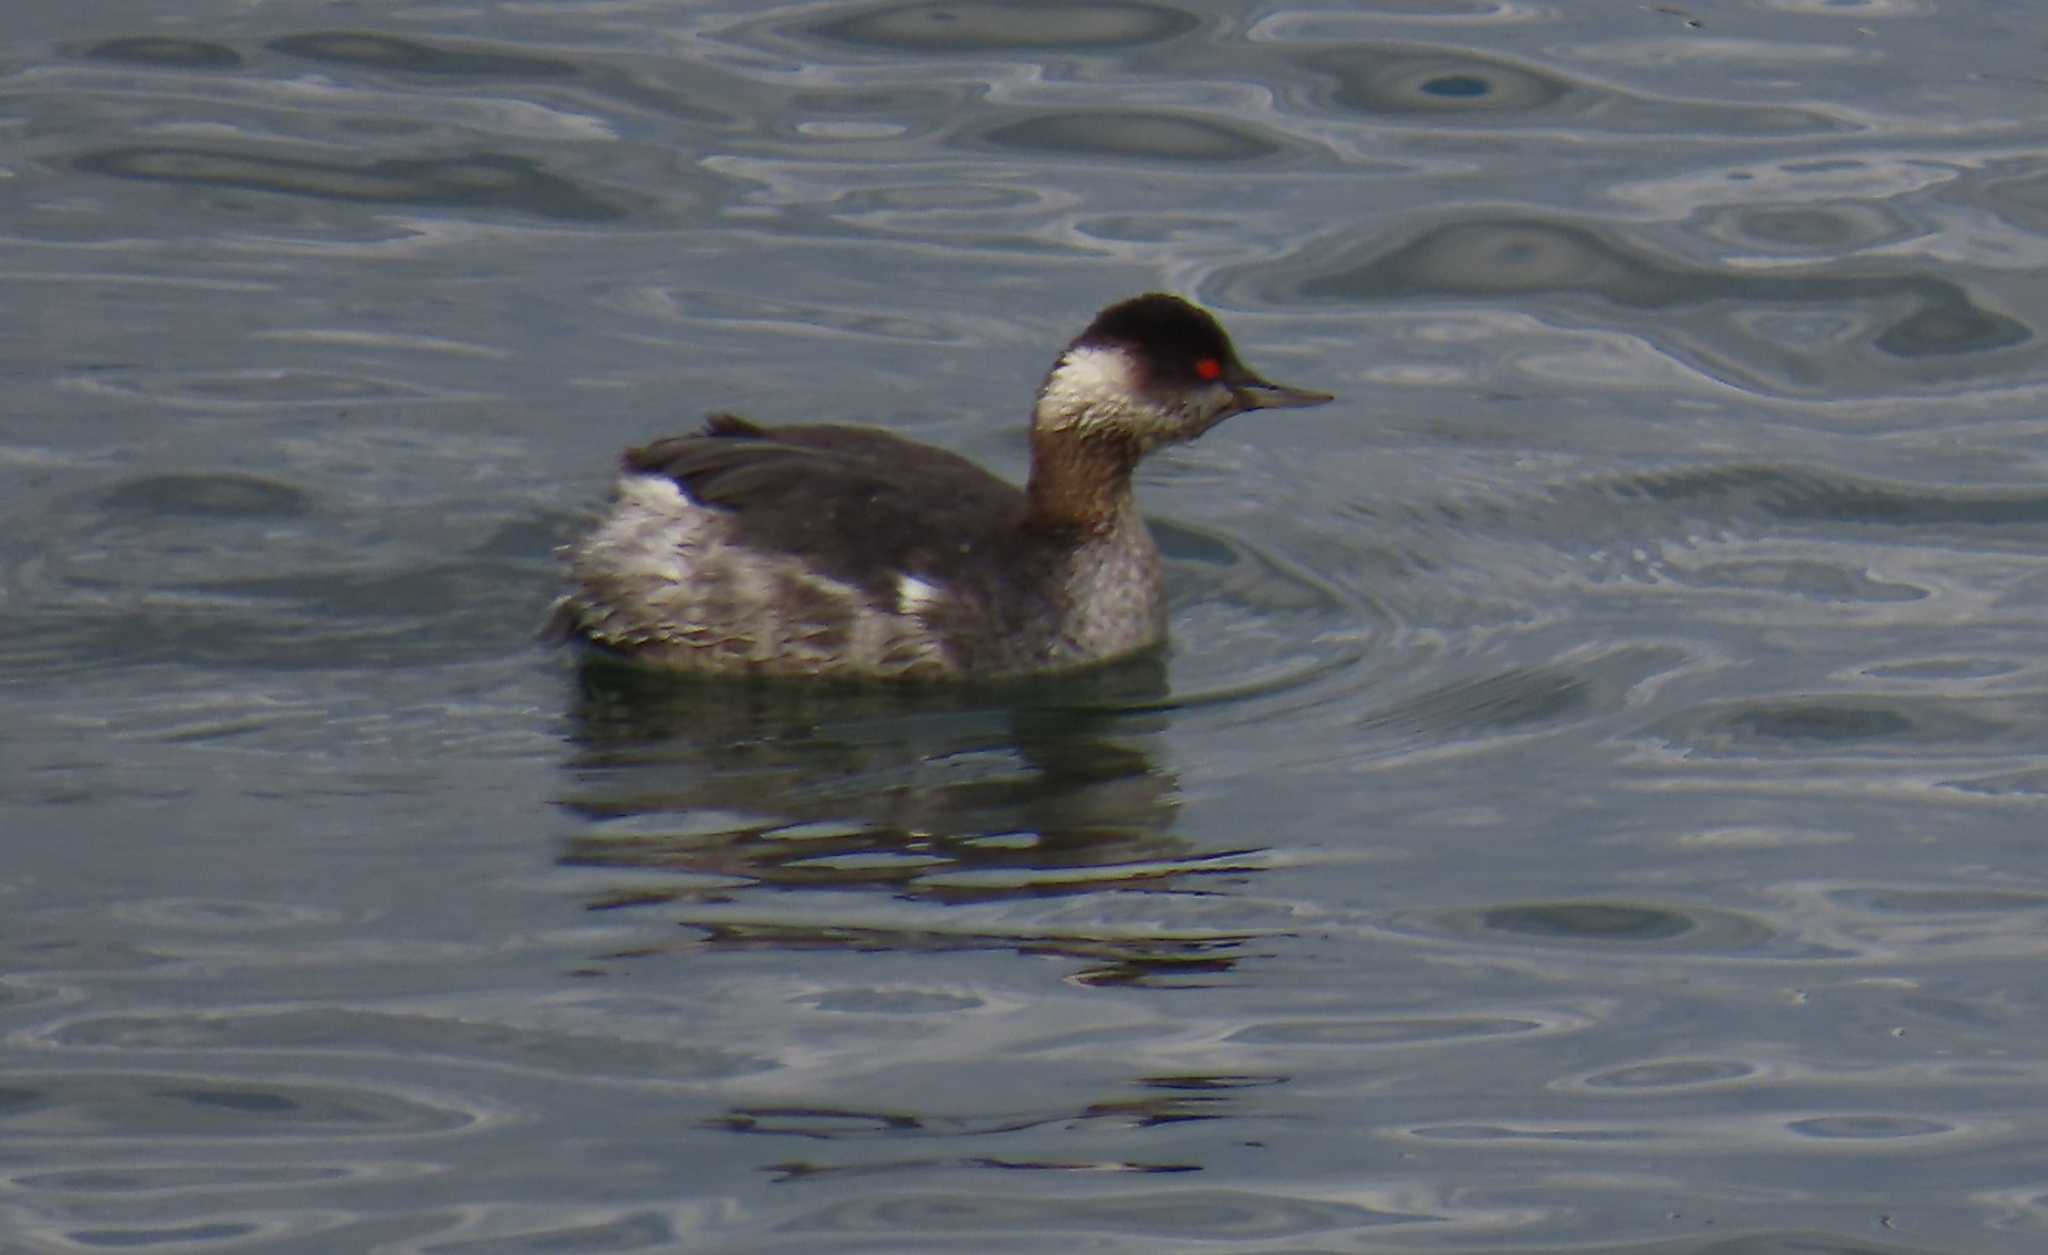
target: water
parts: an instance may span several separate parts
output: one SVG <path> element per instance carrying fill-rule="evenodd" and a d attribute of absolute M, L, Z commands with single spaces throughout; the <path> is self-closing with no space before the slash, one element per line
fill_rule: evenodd
<path fill-rule="evenodd" d="M 0 13 L 0 371 L 0 1025 L 0 1250 L 1625 1252 L 1629 1255 L 2017 1255 L 2048 1231 L 2042 827 L 2048 519 L 2037 329 L 2048 320 L 2048 184 L 2036 15 L 2029 5 L 1912 0 L 1538 7 L 1502 3 L 674 6 L 634 0 L 462 6 L 23 1 Z M 1142 490 L 1172 560 L 1174 651 L 1071 684 L 960 698 L 679 688 L 576 668 L 531 641 L 555 579 L 550 552 L 600 501 L 614 452 L 709 411 L 882 422 L 1018 475 L 1027 395 L 1057 346 L 1108 300 L 1163 285 L 1217 307 L 1255 367 L 1343 398 L 1322 410 L 1242 418 L 1148 467 Z"/>

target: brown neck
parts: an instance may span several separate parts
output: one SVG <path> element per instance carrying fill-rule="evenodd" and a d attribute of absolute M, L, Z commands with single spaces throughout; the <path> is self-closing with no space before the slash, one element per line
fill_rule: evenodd
<path fill-rule="evenodd" d="M 1069 431 L 1049 435 L 1033 431 L 1033 457 L 1027 486 L 1028 522 L 1034 526 L 1099 535 L 1111 531 L 1132 504 L 1131 476 L 1140 454 L 1127 440 L 1096 434 L 1083 435 Z"/>

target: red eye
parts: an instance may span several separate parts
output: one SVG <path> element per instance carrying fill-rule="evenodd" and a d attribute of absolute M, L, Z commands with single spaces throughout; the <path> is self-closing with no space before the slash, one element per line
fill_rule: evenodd
<path fill-rule="evenodd" d="M 1224 372 L 1223 364 L 1217 358 L 1202 358 L 1195 365 L 1195 373 L 1202 379 L 1206 381 L 1214 381 L 1220 378 Z"/>

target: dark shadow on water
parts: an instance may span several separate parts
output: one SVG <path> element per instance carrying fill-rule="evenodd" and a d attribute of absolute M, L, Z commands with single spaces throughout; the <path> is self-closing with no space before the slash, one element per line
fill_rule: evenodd
<path fill-rule="evenodd" d="M 906 1112 L 824 1107 L 739 1107 L 704 1122 L 709 1129 L 743 1136 L 780 1138 L 827 1144 L 819 1149 L 827 1154 L 839 1144 L 903 1143 L 905 1154 L 886 1158 L 867 1153 L 853 1163 L 827 1163 L 814 1159 L 794 1159 L 761 1166 L 779 1181 L 850 1175 L 875 1176 L 948 1169 L 1099 1173 L 1112 1166 L 1116 1172 L 1146 1175 L 1200 1172 L 1203 1164 L 1184 1161 L 1120 1161 L 1110 1166 L 1093 1159 L 1066 1160 L 942 1152 L 950 1140 L 999 1137 L 1049 1129 L 1073 1131 L 1098 1126 L 1116 1130 L 1144 1130 L 1232 1117 L 1227 1094 L 1151 1095 L 1123 1098 L 1107 1098 L 1025 1116 L 929 1116 Z"/>
<path fill-rule="evenodd" d="M 1869 695 L 1844 693 L 1755 698 L 1705 703 L 1660 722 L 1651 731 L 1658 739 L 1699 759 L 1778 761 L 1816 758 L 1923 762 L 2003 744 L 2019 744 L 2038 735 L 2038 720 L 2025 704 L 1919 694 Z"/>
<path fill-rule="evenodd" d="M 1158 761 L 1157 735 L 1172 715 L 1156 707 L 1167 691 L 1164 660 L 1153 656 L 1059 680 L 986 689 L 833 686 L 678 678 L 591 658 L 580 667 L 572 710 L 571 786 L 558 804 L 585 823 L 560 847 L 560 866 L 615 871 L 619 878 L 587 900 L 591 909 L 754 906 L 760 914 L 718 914 L 695 924 L 702 944 L 731 949 L 947 952 L 984 949 L 1059 955 L 1086 961 L 1083 983 L 1125 984 L 1228 970 L 1246 937 L 1073 927 L 956 925 L 944 916 L 910 915 L 900 924 L 863 917 L 831 921 L 776 910 L 773 893 L 806 890 L 881 894 L 893 902 L 943 907 L 1126 892 L 1201 892 L 1204 875 L 1250 872 L 1250 850 L 1201 850 L 1171 832 L 1178 813 L 1177 778 Z"/>
<path fill-rule="evenodd" d="M 896 1239 L 892 1249 L 938 1249 L 929 1242 L 935 1236 L 953 1239 L 944 1249 L 972 1249 L 985 1235 L 1020 1233 L 1072 1235 L 1071 1246 L 1039 1249 L 1188 1251 L 1218 1244 L 1216 1234 L 1227 1234 L 1232 1250 L 1333 1250 L 1324 1237 L 1345 1234 L 1348 1250 L 1368 1249 L 1350 1235 L 1376 1228 L 1439 1223 L 1445 1217 L 1424 1211 L 1390 1210 L 1357 1202 L 1298 1197 L 1267 1190 L 1216 1185 L 1161 1189 L 1132 1182 L 1128 1187 L 1063 1198 L 1058 1206 L 1047 1207 L 1044 1200 L 984 1189 L 873 1190 L 827 1200 L 785 1222 L 784 1232 L 808 1237 L 814 1249 L 872 1249 L 874 1234 Z"/>
<path fill-rule="evenodd" d="M 1160 715 L 1127 718 L 1101 708 L 913 689 L 807 688 L 803 685 L 688 681 L 594 661 L 582 667 L 576 707 L 575 791 L 562 805 L 601 827 L 569 840 L 565 864 L 705 873 L 781 888 L 868 888 L 941 901 L 1062 893 L 1153 880 L 1191 852 L 1165 835 L 1174 817 L 1173 780 L 1157 766 L 1147 740 Z M 1158 662 L 1147 662 L 1136 677 L 1090 678 L 1077 692 L 1086 699 L 1135 679 L 1132 694 L 1163 690 Z"/>
<path fill-rule="evenodd" d="M 1417 737 L 1447 738 L 1478 733 L 1503 733 L 1564 724 L 1590 716 L 1601 708 L 1605 695 L 1598 677 L 1557 667 L 1522 667 L 1495 674 L 1449 683 L 1369 714 L 1364 722 L 1373 727 Z"/>
<path fill-rule="evenodd" d="M 763 1165 L 777 1183 L 850 1176 L 871 1176 L 953 1169 L 995 1169 L 1011 1171 L 1066 1172 L 1098 1174 L 1106 1170 L 1139 1175 L 1176 1174 L 1203 1171 L 1201 1163 L 1146 1163 L 1121 1161 L 1109 1165 L 1096 1160 L 1059 1160 L 1004 1158 L 992 1156 L 964 1156 L 952 1158 L 919 1158 L 845 1165 L 829 1165 L 799 1160 Z"/>
<path fill-rule="evenodd" d="M 1757 960 L 1826 961 L 1852 957 L 1831 939 L 1787 931 L 1762 915 L 1690 904 L 1623 900 L 1516 901 L 1465 908 L 1396 914 L 1388 920 L 1388 931 L 1397 936 L 1453 941 L 1508 953 L 1567 950 L 1587 955 L 1661 954 L 1675 958 L 1740 957 Z"/>
<path fill-rule="evenodd" d="M 1288 150 L 1284 141 L 1240 121 L 1124 109 L 1048 113 L 986 129 L 978 136 L 979 142 L 998 150 L 1040 154 L 1061 158 L 1081 157 L 1106 160 L 1240 165 L 1270 159 Z"/>

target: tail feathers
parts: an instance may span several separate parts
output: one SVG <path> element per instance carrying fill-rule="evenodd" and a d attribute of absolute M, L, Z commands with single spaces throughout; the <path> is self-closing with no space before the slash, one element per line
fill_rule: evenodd
<path fill-rule="evenodd" d="M 716 437 L 761 438 L 769 435 L 765 429 L 749 420 L 727 411 L 714 411 L 706 416 L 704 434 Z"/>
<path fill-rule="evenodd" d="M 551 645 L 561 645 L 588 639 L 578 607 L 572 597 L 564 596 L 556 600 L 551 607 L 547 616 L 536 632 L 536 640 Z"/>
<path fill-rule="evenodd" d="M 701 442 L 708 438 L 747 440 L 767 439 L 771 435 L 766 429 L 737 415 L 722 411 L 709 414 L 700 433 L 660 438 L 645 445 L 629 448 L 621 455 L 620 464 L 623 473 L 663 474 L 672 472 L 672 465 L 677 458 L 704 447 Z"/>

